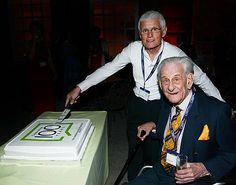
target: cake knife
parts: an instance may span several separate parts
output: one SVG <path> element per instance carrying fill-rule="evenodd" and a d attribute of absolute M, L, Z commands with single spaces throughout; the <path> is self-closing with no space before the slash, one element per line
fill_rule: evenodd
<path fill-rule="evenodd" d="M 61 114 L 57 120 L 56 124 L 57 123 L 62 123 L 64 120 L 68 115 L 71 111 L 72 105 L 74 105 L 69 103 L 65 108 L 64 110 Z"/>
<path fill-rule="evenodd" d="M 68 116 L 71 111 L 72 107 L 74 104 L 75 103 L 72 104 L 68 103 L 64 110 L 58 119 L 56 123 L 62 123 L 64 119 Z M 81 96 L 79 95 L 75 98 L 77 99 Z"/>

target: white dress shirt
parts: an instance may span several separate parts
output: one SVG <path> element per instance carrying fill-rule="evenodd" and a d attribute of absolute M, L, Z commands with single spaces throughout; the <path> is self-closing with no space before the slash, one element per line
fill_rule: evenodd
<path fill-rule="evenodd" d="M 90 87 L 99 83 L 115 73 L 123 68 L 130 63 L 132 64 L 133 75 L 135 83 L 134 92 L 136 96 L 140 97 L 139 94 L 140 87 L 144 87 L 144 82 L 142 70 L 141 59 L 141 50 L 143 46 L 141 41 L 136 41 L 131 43 L 126 47 L 110 62 L 101 67 L 91 74 L 87 76 L 85 80 L 78 84 L 82 92 L 86 91 Z M 144 48 L 144 60 L 145 76 L 145 80 L 150 73 L 153 68 L 160 53 L 163 49 L 163 52 L 160 61 L 166 58 L 176 56 L 186 56 L 186 54 L 179 48 L 169 43 L 162 40 L 162 44 L 160 50 L 152 62 L 148 54 Z M 208 96 L 213 96 L 222 101 L 224 101 L 221 96 L 217 88 L 213 84 L 207 76 L 197 65 L 194 65 L 194 83 L 200 87 Z M 145 84 L 145 88 L 150 92 L 148 100 L 158 100 L 161 96 L 158 84 L 157 77 L 157 71 L 156 69 L 152 76 L 147 80 Z"/>

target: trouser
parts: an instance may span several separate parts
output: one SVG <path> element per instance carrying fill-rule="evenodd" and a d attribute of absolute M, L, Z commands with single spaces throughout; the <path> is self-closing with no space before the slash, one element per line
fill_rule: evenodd
<path fill-rule="evenodd" d="M 129 101 L 127 113 L 127 126 L 128 146 L 129 150 L 128 153 L 128 157 L 131 156 L 132 152 L 134 152 L 134 149 L 137 142 L 137 127 L 142 124 L 146 122 L 151 121 L 155 122 L 157 121 L 160 109 L 161 100 L 158 100 L 146 101 L 134 95 L 133 94 L 129 100 Z M 144 165 L 152 165 L 156 162 L 157 162 L 158 151 L 158 147 L 159 141 L 155 140 L 154 141 L 151 137 L 147 137 L 142 143 L 139 148 L 136 154 L 129 165 L 128 170 L 128 179 L 129 181 L 135 178 L 140 170 Z"/>

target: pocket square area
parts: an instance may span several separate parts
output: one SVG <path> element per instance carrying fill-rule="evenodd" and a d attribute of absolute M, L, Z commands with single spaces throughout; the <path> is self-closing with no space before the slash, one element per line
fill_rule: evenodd
<path fill-rule="evenodd" d="M 203 128 L 202 132 L 198 139 L 199 140 L 209 140 L 210 139 L 209 134 L 209 129 L 207 124 L 205 124 Z"/>

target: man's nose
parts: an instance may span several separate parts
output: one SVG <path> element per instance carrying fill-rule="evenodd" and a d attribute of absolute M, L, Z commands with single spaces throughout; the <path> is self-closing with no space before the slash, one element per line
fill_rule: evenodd
<path fill-rule="evenodd" d="M 174 86 L 172 82 L 170 80 L 169 85 L 168 87 L 169 91 L 173 91 L 175 87 Z"/>

